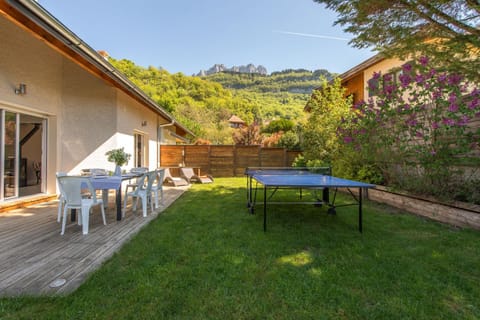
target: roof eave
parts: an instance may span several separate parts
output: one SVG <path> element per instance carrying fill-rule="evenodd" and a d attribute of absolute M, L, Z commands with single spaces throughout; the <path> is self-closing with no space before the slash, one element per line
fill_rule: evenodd
<path fill-rule="evenodd" d="M 359 74 L 358 73 L 363 71 L 373 65 L 385 59 L 387 59 L 381 54 L 379 53 L 357 65 L 345 72 L 338 76 L 342 81 L 346 81 L 355 76 Z"/>
<path fill-rule="evenodd" d="M 71 31 L 39 4 L 33 1 L 27 0 L 4 0 L 13 8 L 40 28 L 59 41 L 75 53 L 81 56 L 88 63 L 102 74 L 113 81 L 117 87 L 125 91 L 169 121 L 173 121 L 176 127 L 187 134 L 195 136 L 189 129 L 178 123 L 172 115 L 158 105 L 139 88 L 124 75 L 81 39 Z M 78 60 L 74 55 L 70 56 L 73 60 Z M 60 52 L 66 52 L 60 48 Z M 41 34 L 39 36 L 45 39 Z"/>

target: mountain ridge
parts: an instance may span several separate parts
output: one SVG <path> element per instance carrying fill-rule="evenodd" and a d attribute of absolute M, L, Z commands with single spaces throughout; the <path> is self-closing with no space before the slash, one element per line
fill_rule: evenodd
<path fill-rule="evenodd" d="M 266 75 L 268 74 L 267 70 L 264 66 L 260 65 L 256 66 L 250 63 L 251 64 L 237 66 L 227 67 L 223 64 L 215 64 L 207 70 L 201 70 L 195 75 L 202 77 L 217 73 L 224 72 L 240 73 L 255 74 Z"/>

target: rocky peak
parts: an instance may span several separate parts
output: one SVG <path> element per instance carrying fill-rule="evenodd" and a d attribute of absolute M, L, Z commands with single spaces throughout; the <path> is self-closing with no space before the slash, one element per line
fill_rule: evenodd
<path fill-rule="evenodd" d="M 264 66 L 260 65 L 259 64 L 257 68 L 255 65 L 251 64 L 239 66 L 232 66 L 231 68 L 227 68 L 224 64 L 216 64 L 212 66 L 212 67 L 205 71 L 206 70 L 202 70 L 196 75 L 198 76 L 202 76 L 209 75 L 221 72 L 228 72 L 243 73 L 256 74 L 267 75 L 267 70 Z"/>

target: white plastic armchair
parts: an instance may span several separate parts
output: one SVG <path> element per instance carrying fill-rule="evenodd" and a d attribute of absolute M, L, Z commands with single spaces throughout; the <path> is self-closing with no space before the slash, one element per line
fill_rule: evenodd
<path fill-rule="evenodd" d="M 136 211 L 138 199 L 140 198 L 142 201 L 143 218 L 147 216 L 147 205 L 150 201 L 152 213 L 153 212 L 152 189 L 153 184 L 156 179 L 157 172 L 155 171 L 145 172 L 137 181 L 137 184 L 132 191 L 126 190 L 124 199 L 124 203 L 123 216 L 125 216 L 126 209 L 128 197 L 132 197 L 133 207 L 133 211 Z"/>
<path fill-rule="evenodd" d="M 65 204 L 65 200 L 62 191 L 62 187 L 59 182 L 58 179 L 60 177 L 68 175 L 64 172 L 57 172 L 56 174 L 57 182 L 60 193 L 59 198 L 58 209 L 57 218 L 57 222 L 59 223 L 61 222 L 62 212 L 63 205 Z"/>
<path fill-rule="evenodd" d="M 130 172 L 137 175 L 143 174 L 149 171 L 147 167 L 135 167 L 130 169 Z M 126 186 L 126 190 L 127 192 L 129 188 L 135 188 L 138 184 L 140 177 L 138 177 L 130 180 L 128 184 Z"/>
<path fill-rule="evenodd" d="M 81 171 L 81 175 L 84 176 L 103 176 L 108 175 L 108 173 L 106 169 L 100 168 L 89 168 L 85 169 L 82 169 Z"/>
<path fill-rule="evenodd" d="M 98 177 L 99 176 L 108 176 L 109 174 L 107 170 L 102 168 L 83 168 L 85 169 L 81 169 L 81 175 L 84 176 Z M 109 194 L 108 195 L 109 191 L 107 190 L 102 190 L 102 198 L 104 205 L 105 209 L 106 208 L 109 202 L 108 198 Z"/>
<path fill-rule="evenodd" d="M 63 211 L 63 217 L 61 235 L 64 235 L 65 231 L 68 209 L 80 209 L 80 212 L 82 224 L 82 232 L 84 235 L 88 234 L 89 228 L 89 219 L 90 211 L 93 206 L 100 206 L 104 225 L 106 225 L 105 213 L 102 200 L 98 199 L 91 183 L 90 178 L 86 177 L 70 176 L 62 176 L 58 178 L 60 189 L 65 200 Z M 82 193 L 82 189 L 87 189 L 92 197 L 89 198 L 85 198 Z"/>
<path fill-rule="evenodd" d="M 135 173 L 143 173 L 148 172 L 148 167 L 133 167 L 135 168 L 131 168 L 130 172 Z"/>

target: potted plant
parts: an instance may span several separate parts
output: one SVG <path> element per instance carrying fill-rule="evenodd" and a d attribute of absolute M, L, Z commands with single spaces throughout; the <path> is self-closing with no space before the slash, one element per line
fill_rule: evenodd
<path fill-rule="evenodd" d="M 105 154 L 108 158 L 106 159 L 110 162 L 114 162 L 116 166 L 115 171 L 115 175 L 121 175 L 121 166 L 127 164 L 131 157 L 131 155 L 125 152 L 123 147 L 117 149 L 113 149 L 109 151 Z"/>

